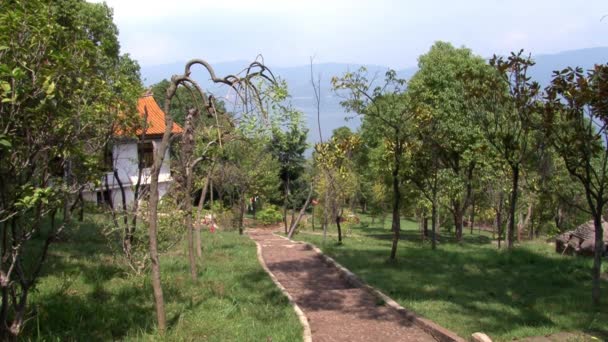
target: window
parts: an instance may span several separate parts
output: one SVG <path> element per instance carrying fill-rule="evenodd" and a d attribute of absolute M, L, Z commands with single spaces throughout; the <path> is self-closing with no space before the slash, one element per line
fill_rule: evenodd
<path fill-rule="evenodd" d="M 98 191 L 97 194 L 97 202 L 99 206 L 105 205 L 109 206 L 111 208 L 113 207 L 112 202 L 112 191 L 110 190 L 106 190 L 102 191 Z"/>
<path fill-rule="evenodd" d="M 152 142 L 142 142 L 138 144 L 138 156 L 139 164 L 140 168 L 148 168 L 152 167 L 154 160 L 154 148 Z"/>
<path fill-rule="evenodd" d="M 108 172 L 112 172 L 114 169 L 114 165 L 113 150 L 112 146 L 108 145 L 104 147 L 103 158 L 102 171 Z"/>

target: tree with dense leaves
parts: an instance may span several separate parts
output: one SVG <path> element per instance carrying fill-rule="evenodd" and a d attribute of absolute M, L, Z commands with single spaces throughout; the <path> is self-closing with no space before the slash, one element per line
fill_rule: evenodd
<path fill-rule="evenodd" d="M 582 185 L 584 189 L 589 213 L 592 215 L 595 229 L 594 254 L 594 261 L 592 271 L 592 298 L 593 304 L 599 307 L 600 303 L 600 279 L 602 256 L 606 252 L 603 240 L 603 215 L 608 198 L 608 65 L 597 65 L 585 74 L 581 68 L 569 68 L 555 73 L 551 84 L 547 89 L 547 102 L 544 120 L 544 126 L 557 152 L 561 157 L 570 175 Z"/>
<path fill-rule="evenodd" d="M 9 0 L 0 2 L 0 113 L 0 212 L 0 225 L 2 232 L 0 271 L 0 287 L 2 298 L 0 313 L 0 338 L 4 340 L 14 339 L 21 331 L 26 321 L 28 295 L 33 291 L 51 244 L 70 223 L 70 215 L 78 201 L 82 201 L 81 192 L 86 184 L 97 181 L 101 173 L 100 151 L 117 129 L 116 123 L 134 118 L 130 114 L 136 115 L 135 102 L 141 91 L 138 65 L 127 56 L 120 56 L 116 27 L 112 21 L 112 11 L 104 4 L 93 4 L 78 0 L 47 1 L 39 0 Z M 63 221 L 58 225 L 55 214 L 63 210 Z M 33 238 L 42 239 L 42 243 L 33 242 Z M 51 221 L 48 228 L 42 223 Z"/>
<path fill-rule="evenodd" d="M 513 248 L 517 203 L 522 168 L 532 152 L 534 146 L 531 133 L 538 124 L 540 87 L 538 83 L 531 80 L 527 70 L 535 64 L 531 58 L 524 56 L 523 49 L 517 53 L 513 53 L 506 58 L 494 56 L 490 61 L 490 65 L 495 69 L 495 73 L 487 73 L 483 70 L 467 72 L 470 77 L 467 83 L 468 93 L 478 104 L 475 119 L 481 124 L 486 140 L 503 162 L 509 166 L 511 185 L 509 203 L 509 220 L 507 236 L 507 244 L 509 249 Z"/>
<path fill-rule="evenodd" d="M 410 110 L 405 97 L 405 80 L 398 79 L 395 70 L 390 70 L 386 73 L 383 86 L 374 86 L 365 75 L 366 71 L 364 67 L 355 73 L 347 73 L 340 77 L 331 78 L 333 87 L 336 91 L 348 91 L 347 99 L 341 103 L 346 109 L 363 116 L 363 120 L 369 120 L 371 125 L 378 128 L 377 132 L 384 139 L 391 157 L 392 191 L 393 195 L 392 212 L 392 228 L 393 235 L 390 259 L 395 261 L 400 232 L 401 184 L 400 174 L 406 142 L 411 137 L 409 124 L 413 116 Z"/>
<path fill-rule="evenodd" d="M 433 45 L 428 53 L 419 57 L 419 69 L 408 83 L 408 92 L 419 123 L 419 134 L 427 143 L 433 145 L 433 153 L 436 153 L 440 163 L 454 174 L 443 187 L 443 191 L 449 196 L 449 209 L 454 219 L 455 231 L 457 242 L 462 239 L 464 214 L 472 201 L 472 186 L 475 168 L 478 160 L 483 157 L 481 150 L 483 136 L 473 114 L 475 108 L 465 95 L 466 89 L 465 85 L 466 79 L 462 74 L 469 72 L 476 73 L 487 67 L 483 58 L 474 55 L 468 48 L 454 48 L 450 43 L 438 42 Z"/>

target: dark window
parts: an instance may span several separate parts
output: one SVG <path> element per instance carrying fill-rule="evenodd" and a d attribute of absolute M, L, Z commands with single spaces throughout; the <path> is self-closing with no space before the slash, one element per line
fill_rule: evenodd
<path fill-rule="evenodd" d="M 98 205 L 107 205 L 112 208 L 112 191 L 110 190 L 105 190 L 103 191 L 98 191 L 97 194 L 97 201 Z"/>
<path fill-rule="evenodd" d="M 152 167 L 154 160 L 154 150 L 152 142 L 142 142 L 138 144 L 138 156 L 139 164 L 140 168 L 148 168 Z"/>
<path fill-rule="evenodd" d="M 114 162 L 112 148 L 111 146 L 106 146 L 104 149 L 102 171 L 109 172 L 113 171 L 114 169 Z"/>

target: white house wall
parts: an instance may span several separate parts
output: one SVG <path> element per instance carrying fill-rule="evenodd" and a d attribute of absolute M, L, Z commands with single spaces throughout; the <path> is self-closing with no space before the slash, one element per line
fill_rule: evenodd
<path fill-rule="evenodd" d="M 138 155 L 137 140 L 130 142 L 126 142 L 116 143 L 113 148 L 113 168 L 117 171 L 118 177 L 125 191 L 125 198 L 128 205 L 134 201 L 134 189 L 138 179 Z M 93 202 L 97 201 L 97 191 L 105 191 L 108 187 L 112 192 L 112 200 L 115 206 L 122 204 L 122 195 L 120 189 L 119 183 L 112 172 L 108 172 L 101 180 L 101 187 L 83 192 L 84 200 Z M 170 170 L 170 151 L 167 149 L 159 175 L 159 197 L 162 197 L 167 192 L 169 185 L 172 180 Z M 144 168 L 142 172 L 141 184 L 144 185 L 150 184 L 150 176 L 151 168 Z M 160 139 L 151 140 L 156 152 L 161 142 Z"/>

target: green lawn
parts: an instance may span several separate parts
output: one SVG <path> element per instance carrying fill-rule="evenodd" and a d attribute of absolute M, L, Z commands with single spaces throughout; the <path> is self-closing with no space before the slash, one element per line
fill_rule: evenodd
<path fill-rule="evenodd" d="M 345 238 L 342 245 L 337 245 L 335 235 L 330 236 L 324 245 L 320 230 L 300 232 L 295 238 L 313 243 L 370 284 L 382 290 L 402 305 L 454 331 L 466 339 L 474 332 L 483 331 L 495 340 L 508 340 L 530 336 L 545 335 L 562 331 L 583 332 L 608 340 L 608 306 L 604 305 L 598 312 L 591 308 L 591 259 L 563 256 L 555 253 L 552 246 L 542 241 L 524 243 L 511 252 L 498 250 L 487 233 L 480 234 L 465 232 L 465 242 L 461 244 L 454 243 L 447 233 L 443 233 L 437 251 L 432 251 L 428 242 L 422 243 L 416 222 L 402 221 L 402 238 L 399 245 L 397 263 L 388 262 L 391 241 L 390 220 L 386 220 L 384 229 L 379 223 L 371 225 L 368 218 L 363 218 L 362 225 L 353 227 L 350 235 Z M 608 284 L 603 282 L 603 303 L 608 302 Z"/>
<path fill-rule="evenodd" d="M 191 282 L 184 248 L 180 247 L 161 257 L 163 284 L 169 328 L 166 340 L 243 341 L 301 341 L 302 328 L 292 308 L 258 263 L 255 245 L 250 239 L 232 232 L 214 233 L 205 232 L 203 236 L 204 246 L 204 260 L 199 282 Z M 155 313 L 149 276 L 136 276 L 126 273 L 115 261 L 109 252 L 105 241 L 94 222 L 88 221 L 70 234 L 66 241 L 52 245 L 52 254 L 35 293 L 30 297 L 30 302 L 37 312 L 27 324 L 24 338 L 35 340 L 159 340 L 155 326 Z"/>

